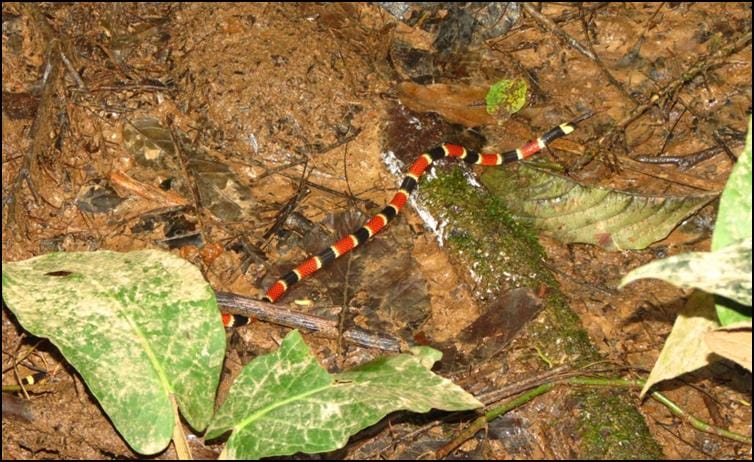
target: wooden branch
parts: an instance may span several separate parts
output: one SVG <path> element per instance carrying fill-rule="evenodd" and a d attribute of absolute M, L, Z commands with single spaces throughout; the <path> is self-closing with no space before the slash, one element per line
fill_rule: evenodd
<path fill-rule="evenodd" d="M 241 315 L 263 321 L 294 328 L 301 328 L 318 333 L 328 338 L 338 339 L 338 320 L 330 320 L 320 317 L 293 311 L 281 306 L 226 292 L 216 292 L 217 303 L 222 306 L 221 311 L 228 313 Z M 407 350 L 408 346 L 404 341 L 388 335 L 371 333 L 357 328 L 349 328 L 342 333 L 343 339 L 362 346 L 395 352 Z"/>

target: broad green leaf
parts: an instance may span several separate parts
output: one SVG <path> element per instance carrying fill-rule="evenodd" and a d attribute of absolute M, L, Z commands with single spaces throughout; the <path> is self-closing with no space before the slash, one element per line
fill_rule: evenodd
<path fill-rule="evenodd" d="M 491 86 L 485 98 L 487 111 L 490 114 L 497 114 L 501 109 L 506 114 L 513 114 L 519 111 L 525 105 L 526 101 L 527 86 L 525 81 L 521 79 L 508 80 L 504 79 L 497 82 Z"/>
<path fill-rule="evenodd" d="M 211 416 L 225 350 L 225 337 L 213 292 L 197 269 L 186 261 L 163 251 L 146 250 L 126 253 L 104 251 L 48 254 L 23 261 L 4 263 L 2 273 L 3 298 L 22 326 L 34 335 L 48 338 L 79 373 L 123 437 L 136 452 L 152 454 L 163 450 L 170 441 L 174 422 L 170 394 L 174 394 L 183 415 L 192 427 L 200 431 L 206 427 Z"/>
<path fill-rule="evenodd" d="M 228 397 L 217 412 L 206 433 L 206 439 L 213 439 L 231 430 L 233 431 L 220 458 L 247 459 L 293 454 L 299 452 L 316 453 L 334 450 L 343 446 L 351 435 L 375 423 L 391 412 L 402 410 L 426 412 L 433 408 L 448 410 L 466 410 L 483 406 L 475 398 L 448 380 L 431 373 L 428 368 L 439 359 L 441 353 L 426 347 L 412 349 L 413 354 L 403 354 L 374 361 L 347 372 L 331 375 L 319 365 L 297 331 L 292 331 L 284 340 L 276 352 L 256 358 L 242 370 L 231 389 Z"/>
<path fill-rule="evenodd" d="M 685 373 L 693 371 L 714 362 L 716 358 L 710 354 L 714 351 L 702 340 L 706 334 L 719 327 L 714 310 L 714 303 L 711 295 L 701 291 L 695 291 L 689 298 L 679 314 L 658 358 L 641 392 L 642 397 L 656 383 L 677 377 Z"/>
<path fill-rule="evenodd" d="M 656 382 L 676 377 L 704 366 L 716 360 L 714 353 L 738 362 L 751 371 L 751 289 L 752 285 L 751 242 L 751 122 L 750 118 L 746 149 L 738 161 L 722 195 L 720 209 L 713 239 L 712 252 L 680 255 L 651 263 L 635 270 L 624 278 L 622 285 L 642 277 L 656 277 L 684 287 L 699 287 L 708 292 L 728 297 L 728 303 L 739 302 L 750 306 L 736 309 L 719 305 L 715 308 L 712 295 L 697 290 L 689 299 L 684 309 L 679 315 L 656 363 L 642 391 L 643 396 Z M 719 329 L 718 319 L 723 325 L 744 325 L 744 329 Z M 742 319 L 744 323 L 732 324 Z"/>
<path fill-rule="evenodd" d="M 744 151 L 735 165 L 722 194 L 715 229 L 712 240 L 712 250 L 718 250 L 733 243 L 752 236 L 752 122 L 750 117 L 748 134 Z M 734 323 L 752 320 L 752 308 L 726 306 L 719 303 L 716 308 L 721 325 L 725 326 Z M 751 282 L 751 270 L 748 277 Z"/>
<path fill-rule="evenodd" d="M 494 193 L 503 199 L 517 219 L 527 222 L 564 243 L 574 242 L 596 244 L 608 249 L 642 249 L 666 237 L 681 221 L 714 199 L 716 195 L 701 195 L 677 197 L 646 196 L 597 187 L 584 186 L 568 178 L 522 163 L 517 169 L 490 169 L 483 175 L 482 182 Z"/>
<path fill-rule="evenodd" d="M 752 241 L 750 237 L 741 242 L 723 248 L 714 252 L 697 252 L 682 254 L 655 261 L 637 268 L 626 275 L 621 282 L 621 287 L 633 281 L 644 278 L 650 278 L 661 279 L 682 288 L 698 288 L 710 293 L 718 294 L 746 305 L 752 305 Z"/>
<path fill-rule="evenodd" d="M 750 117 L 749 124 L 749 130 L 744 150 L 733 169 L 721 196 L 719 210 L 712 241 L 712 249 L 716 250 L 748 237 L 752 237 L 752 122 Z"/>

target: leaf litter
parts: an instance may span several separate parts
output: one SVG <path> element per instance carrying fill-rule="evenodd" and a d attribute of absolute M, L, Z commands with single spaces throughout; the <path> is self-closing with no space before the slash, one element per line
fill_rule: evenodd
<path fill-rule="evenodd" d="M 383 144 L 380 122 L 389 118 L 379 95 L 391 97 L 394 80 L 386 60 L 391 24 L 371 5 L 250 5 L 221 10 L 205 5 L 43 5 L 44 16 L 34 16 L 32 7 L 7 6 L 9 38 L 2 53 L 12 72 L 4 72 L 4 89 L 31 96 L 45 60 L 44 25 L 27 18 L 46 18 L 59 32 L 100 31 L 97 35 L 83 35 L 61 54 L 76 63 L 64 71 L 61 60 L 48 86 L 70 99 L 69 111 L 52 110 L 53 91 L 29 98 L 4 123 L 4 184 L 11 185 L 21 165 L 31 171 L 34 193 L 14 188 L 15 208 L 4 208 L 3 260 L 18 260 L 49 250 L 129 250 L 151 246 L 165 238 L 168 227 L 134 228 L 143 213 L 154 213 L 155 204 L 128 193 L 112 213 L 83 214 L 74 202 L 82 186 L 118 169 L 194 202 L 189 179 L 174 174 L 183 184 L 148 175 L 148 169 L 137 165 L 121 144 L 126 120 L 154 116 L 167 128 L 167 119 L 228 168 L 225 178 L 237 178 L 253 195 L 248 217 L 219 226 L 206 214 L 198 224 L 207 244 L 223 243 L 228 250 L 203 271 L 213 287 L 231 287 L 235 292 L 260 295 L 263 282 L 299 261 L 301 237 L 281 231 L 266 246 L 260 238 L 282 205 L 294 194 L 308 160 L 315 189 L 296 209 L 315 224 L 348 207 L 349 188 L 361 213 L 371 212 L 388 200 L 398 181 L 383 170 L 378 152 L 408 147 Z M 443 83 L 488 84 L 507 74 L 530 73 L 530 106 L 499 130 L 471 130 L 440 125 L 436 138 L 403 124 L 404 138 L 414 136 L 428 144 L 410 148 L 406 158 L 445 140 L 497 151 L 512 148 L 563 120 L 565 109 L 584 105 L 601 113 L 573 138 L 582 144 L 572 151 L 552 150 L 561 162 L 573 163 L 610 124 L 622 119 L 632 104 L 604 79 L 604 73 L 525 18 L 512 37 L 498 37 L 460 59 L 431 63 L 428 72 L 450 71 Z M 689 239 L 661 244 L 642 253 L 612 253 L 586 245 L 562 246 L 546 238 L 542 241 L 562 287 L 595 342 L 609 358 L 640 367 L 650 367 L 676 314 L 682 292 L 651 282 L 641 282 L 622 296 L 611 291 L 626 271 L 659 255 L 707 249 L 709 207 L 686 222 Z M 620 82 L 629 82 L 635 94 L 648 95 L 676 76 L 687 58 L 705 54 L 750 23 L 750 12 L 716 5 L 668 4 L 655 16 L 655 4 L 623 9 L 608 5 L 585 9 L 595 49 Z M 663 120 L 645 116 L 629 126 L 620 142 L 605 149 L 632 156 L 683 155 L 707 148 L 718 127 L 743 129 L 745 110 L 750 104 L 750 53 L 736 55 L 738 66 L 725 65 L 689 83 L 662 110 Z M 31 402 L 37 419 L 4 434 L 5 456 L 25 459 L 43 451 L 53 451 L 56 457 L 78 459 L 133 456 L 96 406 L 81 397 L 76 378 L 61 368 L 52 381 L 60 388 Z M 377 261 L 364 262 L 360 274 L 397 278 L 376 269 L 392 251 L 409 267 L 419 259 L 431 303 L 430 316 L 417 332 L 431 339 L 451 338 L 480 315 L 472 279 L 424 235 L 422 224 L 410 210 L 381 237 L 406 248 L 374 250 Z M 724 155 L 707 159 L 683 172 L 626 161 L 623 173 L 617 176 L 595 160 L 572 176 L 588 184 L 661 195 L 719 191 L 731 167 Z M 673 419 L 671 436 L 655 422 L 668 420 L 662 408 L 642 407 L 666 457 L 698 457 L 701 450 L 718 457 L 741 457 L 741 448 L 725 440 L 704 440 L 692 448 L 677 441 L 698 441 L 698 436 Z M 541 414 L 524 408 L 515 416 L 523 434 L 516 457 L 540 457 L 572 453 L 578 442 L 549 438 L 553 429 L 541 427 Z M 518 335 L 493 369 L 507 371 L 478 378 L 476 388 L 514 381 L 541 366 L 526 339 Z M 286 330 L 257 324 L 241 335 L 251 351 L 269 351 Z M 544 7 L 543 13 L 576 37 L 581 31 L 576 9 L 557 5 Z M 713 411 L 733 429 L 746 427 L 751 416 L 722 397 Z M 42 344 L 23 364 L 36 367 L 63 363 L 53 348 Z M 686 398 L 685 409 L 703 416 L 711 405 L 680 385 L 669 394 Z M 703 373 L 697 380 L 707 392 L 720 398 L 730 391 Z M 15 351 L 21 337 L 17 327 L 3 336 L 4 352 Z M 49 147 L 29 144 L 30 117 L 36 117 L 37 140 L 53 140 Z M 336 350 L 331 343 L 317 339 L 312 348 L 322 358 Z M 350 287 L 354 294 L 377 296 L 378 286 Z M 636 53 L 637 26 L 649 38 L 662 33 L 663 40 L 644 40 Z M 492 439 L 487 450 L 500 457 L 504 445 Z M 216 457 L 219 448 L 195 445 L 193 449 Z M 74 72 L 84 68 L 85 91 L 77 85 Z M 735 132 L 721 132 L 722 140 L 735 147 Z M 351 143 L 341 143 L 359 127 L 363 131 Z M 633 50 L 631 65 L 614 66 Z M 68 445 L 48 436 L 66 432 Z M 31 160 L 5 153 L 33 152 Z M 705 29 L 688 28 L 694 17 Z M 732 389 L 748 389 L 731 377 Z M 553 412 L 570 412 L 550 403 Z M 483 456 L 480 445 L 469 454 Z M 318 280 L 331 284 L 325 271 Z"/>

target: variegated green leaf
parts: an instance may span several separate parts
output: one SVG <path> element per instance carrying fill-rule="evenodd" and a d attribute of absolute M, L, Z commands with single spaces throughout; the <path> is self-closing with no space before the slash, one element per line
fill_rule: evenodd
<path fill-rule="evenodd" d="M 22 261 L 4 263 L 2 271 L 3 298 L 22 326 L 36 336 L 48 338 L 79 373 L 123 437 L 136 452 L 151 455 L 164 449 L 171 440 L 174 418 L 170 395 L 174 394 L 184 418 L 197 430 L 205 429 L 212 415 L 214 399 L 225 351 L 225 335 L 212 290 L 195 267 L 184 260 L 164 251 L 147 250 L 127 253 L 105 251 L 49 254 Z"/>
<path fill-rule="evenodd" d="M 651 278 L 660 279 L 682 288 L 698 288 L 710 293 L 721 295 L 746 305 L 752 305 L 752 241 L 750 237 L 743 241 L 714 252 L 700 252 L 686 253 L 655 261 L 635 269 L 626 275 L 621 282 L 621 286 L 642 278 Z"/>
<path fill-rule="evenodd" d="M 418 347 L 412 350 L 413 354 L 403 354 L 377 360 L 347 372 L 331 375 L 319 365 L 297 331 L 293 331 L 285 338 L 277 352 L 256 358 L 243 369 L 207 431 L 206 438 L 211 439 L 233 431 L 220 458 L 239 459 L 254 459 L 300 452 L 315 453 L 334 450 L 343 446 L 351 435 L 375 423 L 391 412 L 402 410 L 426 412 L 433 408 L 448 410 L 465 410 L 480 407 L 481 403 L 453 383 L 430 372 L 429 367 L 440 358 L 441 353 L 426 347 Z"/>

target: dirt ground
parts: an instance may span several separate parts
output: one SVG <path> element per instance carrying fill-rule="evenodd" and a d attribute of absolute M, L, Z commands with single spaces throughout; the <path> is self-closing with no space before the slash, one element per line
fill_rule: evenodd
<path fill-rule="evenodd" d="M 409 10 L 400 21 L 376 4 L 148 4 L 3 3 L 3 201 L 2 246 L 4 263 L 55 251 L 167 249 L 198 265 L 214 289 L 257 298 L 281 275 L 382 208 L 401 181 L 386 168 L 381 154 L 391 151 L 405 159 L 446 140 L 492 151 L 510 150 L 585 111 L 596 114 L 545 156 L 564 165 L 569 176 L 581 182 L 643 193 L 679 195 L 721 191 L 742 147 L 751 107 L 751 5 L 747 3 L 617 3 L 516 6 L 518 14 L 490 25 L 480 19 L 495 13 L 471 8 Z M 431 344 L 455 339 L 486 310 L 472 274 L 444 251 L 417 213 L 409 207 L 381 236 L 295 288 L 286 298 L 308 313 L 337 319 L 337 306 L 350 306 L 347 323 Z M 625 272 L 656 258 L 709 248 L 716 200 L 686 221 L 666 239 L 642 251 L 609 251 L 585 244 L 567 245 L 542 237 L 548 264 L 604 362 L 620 366 L 626 377 L 647 377 L 687 293 L 655 280 L 616 289 Z M 3 311 L 3 385 L 15 385 L 24 374 L 47 371 L 47 380 L 23 393 L 3 393 L 3 459 L 104 459 L 139 458 L 120 437 L 77 374 L 48 341 L 28 335 L 6 307 Z M 578 456 L 581 442 L 557 425 L 564 407 L 579 408 L 555 391 L 507 414 L 451 454 L 456 458 L 566 458 Z M 687 413 L 711 424 L 745 435 L 751 435 L 751 375 L 731 362 L 721 362 L 658 387 Z M 639 401 L 637 390 L 620 390 L 641 413 L 664 458 L 751 459 L 751 445 L 699 431 L 653 400 Z M 403 418 L 361 434 L 332 458 L 386 458 L 427 456 L 449 439 L 459 422 L 431 429 L 415 439 L 399 439 L 417 424 Z M 220 396 L 242 364 L 277 347 L 289 328 L 257 322 L 228 333 L 229 351 Z M 529 88 L 527 107 L 514 115 L 455 120 L 449 114 L 477 117 L 473 88 L 485 88 L 503 78 L 524 78 Z M 488 392 L 531 376 L 537 353 L 518 336 L 495 368 L 463 363 L 468 371 L 484 370 L 483 387 L 461 380 L 473 392 Z M 309 334 L 305 338 L 327 369 L 348 368 L 381 353 Z M 400 82 L 455 84 L 440 100 L 462 103 L 422 102 Z M 152 129 L 178 142 L 175 156 L 155 155 L 138 135 Z M 194 458 L 216 459 L 223 445 L 191 437 Z M 155 458 L 176 458 L 173 445 Z"/>

